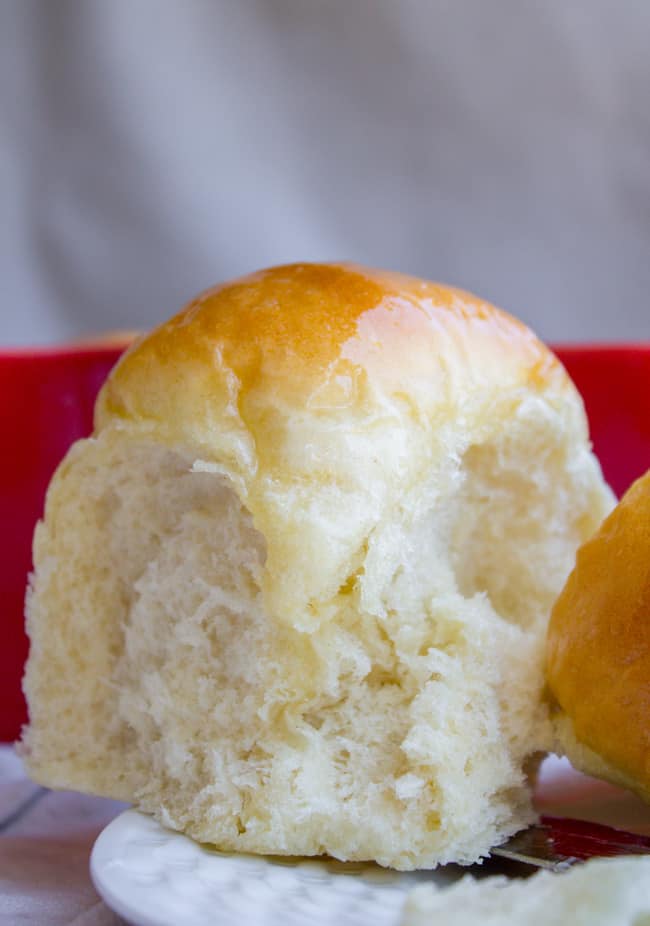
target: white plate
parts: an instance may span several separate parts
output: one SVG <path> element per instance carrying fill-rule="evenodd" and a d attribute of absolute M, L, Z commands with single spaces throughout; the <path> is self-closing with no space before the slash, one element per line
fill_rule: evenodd
<path fill-rule="evenodd" d="M 129 809 L 110 823 L 98 837 L 91 856 L 91 873 L 96 888 L 108 906 L 134 926 L 332 926 L 398 926 L 406 894 L 419 882 L 430 880 L 443 884 L 459 877 L 458 868 L 440 869 L 434 872 L 397 873 L 371 865 L 308 860 L 286 860 L 220 853 L 206 848 L 181 835 L 163 828 L 149 816 Z M 538 788 L 538 804 L 542 812 L 587 819 L 650 834 L 650 808 L 621 790 L 575 773 L 566 762 L 552 758 L 543 765 Z"/>
<path fill-rule="evenodd" d="M 166 830 L 150 817 L 129 809 L 109 824 L 98 837 L 91 856 L 91 874 L 96 888 L 110 908 L 135 926 L 315 926 L 395 926 L 399 921 L 404 900 L 410 888 L 426 879 L 446 883 L 455 877 L 445 871 L 400 873 L 361 863 L 342 863 L 330 860 L 281 859 L 219 853 L 208 849 L 179 834 Z"/>

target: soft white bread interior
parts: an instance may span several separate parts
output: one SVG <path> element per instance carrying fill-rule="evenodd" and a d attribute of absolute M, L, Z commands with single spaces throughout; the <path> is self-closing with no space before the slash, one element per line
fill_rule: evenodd
<path fill-rule="evenodd" d="M 573 563 L 576 547 L 593 532 L 613 502 L 590 448 L 582 402 L 559 362 L 524 326 L 466 293 L 405 277 L 346 265 L 298 265 L 276 268 L 212 290 L 128 351 L 111 375 L 97 402 L 95 435 L 73 447 L 54 477 L 35 539 L 35 572 L 27 606 L 31 650 L 24 683 L 31 712 L 22 747 L 32 776 L 43 783 L 123 798 L 154 814 L 166 825 L 227 850 L 368 859 L 403 869 L 474 860 L 532 819 L 527 773 L 553 740 L 543 692 L 544 637 L 549 610 Z"/>
<path fill-rule="evenodd" d="M 578 865 L 563 873 L 539 872 L 530 878 L 514 879 L 495 877 L 477 880 L 467 875 L 451 887 L 440 889 L 431 884 L 419 886 L 412 891 L 407 900 L 401 926 L 536 926 L 556 926 L 569 923 L 573 926 L 648 926 L 650 922 L 650 857 L 629 857 L 613 859 L 597 859 Z"/>

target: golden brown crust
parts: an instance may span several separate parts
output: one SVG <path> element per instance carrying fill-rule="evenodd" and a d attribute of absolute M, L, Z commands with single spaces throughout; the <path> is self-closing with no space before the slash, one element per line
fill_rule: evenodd
<path fill-rule="evenodd" d="M 548 630 L 547 651 L 547 676 L 552 693 L 571 720 L 576 740 L 598 754 L 625 778 L 636 783 L 640 792 L 650 795 L 650 471 L 632 486 L 592 539 L 578 550 L 576 565 L 555 605 Z"/>
<path fill-rule="evenodd" d="M 363 268 L 352 264 L 297 264 L 272 268 L 207 291 L 187 306 L 183 311 L 132 348 L 115 371 L 102 395 L 97 419 L 100 426 L 111 416 L 176 420 L 179 433 L 187 430 L 188 395 L 194 391 L 197 414 L 205 412 L 205 399 L 224 408 L 235 396 L 242 412 L 249 397 L 254 395 L 314 406 L 314 391 L 329 385 L 326 400 L 334 406 L 354 404 L 355 382 L 359 376 L 380 380 L 393 391 L 408 392 L 410 381 L 428 379 L 432 385 L 446 386 L 459 368 L 465 376 L 473 367 L 479 377 L 483 366 L 499 368 L 504 380 L 542 388 L 554 380 L 561 386 L 568 381 L 557 360 L 524 325 L 505 313 L 467 293 L 400 274 Z M 184 413 L 177 407 L 170 393 L 182 379 L 184 386 Z"/>

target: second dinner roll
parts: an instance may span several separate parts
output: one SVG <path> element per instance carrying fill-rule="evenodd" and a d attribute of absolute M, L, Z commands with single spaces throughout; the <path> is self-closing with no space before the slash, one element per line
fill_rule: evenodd
<path fill-rule="evenodd" d="M 561 709 L 556 716 L 560 751 L 564 751 L 578 768 L 631 788 L 650 802 L 650 471 L 634 483 L 599 529 L 578 551 L 576 565 L 554 607 L 548 631 L 547 670 L 549 685 Z"/>
<path fill-rule="evenodd" d="M 35 541 L 35 574 L 27 607 L 31 650 L 25 681 L 31 721 L 22 746 L 32 775 L 46 785 L 79 789 L 131 801 L 169 826 L 226 850 L 364 859 L 404 869 L 475 860 L 532 818 L 527 774 L 553 739 L 543 696 L 544 635 L 551 606 L 571 567 L 576 549 L 594 530 L 613 503 L 590 448 L 582 402 L 559 362 L 523 325 L 471 295 L 412 278 L 353 266 L 304 264 L 276 268 L 215 288 L 131 348 L 113 372 L 98 399 L 94 437 L 74 445 L 53 479 Z"/>

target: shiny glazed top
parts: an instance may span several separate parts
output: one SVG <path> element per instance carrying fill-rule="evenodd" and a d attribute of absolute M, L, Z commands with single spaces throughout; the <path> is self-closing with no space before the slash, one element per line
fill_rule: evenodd
<path fill-rule="evenodd" d="M 578 550 L 576 565 L 554 607 L 548 631 L 547 658 L 547 676 L 552 692 L 572 722 L 576 738 L 603 758 L 646 798 L 650 798 L 650 471 L 633 484 L 593 538 Z"/>
<path fill-rule="evenodd" d="M 513 378 L 530 387 L 565 386 L 569 381 L 553 354 L 519 321 L 468 293 L 404 275 L 343 264 L 296 264 L 272 268 L 208 290 L 188 305 L 183 311 L 133 346 L 119 364 L 103 392 L 96 421 L 100 427 L 109 416 L 176 419 L 179 397 L 191 417 L 206 405 L 231 400 L 235 392 L 240 411 L 252 395 L 323 409 L 350 407 L 360 398 L 360 378 L 381 381 L 391 391 L 407 391 L 426 380 L 429 394 L 424 403 L 438 403 L 468 376 L 490 380 L 496 372 L 508 386 Z M 175 421 L 182 433 L 189 423 L 185 414 Z M 191 391 L 199 404 L 187 403 Z"/>

